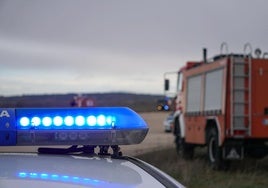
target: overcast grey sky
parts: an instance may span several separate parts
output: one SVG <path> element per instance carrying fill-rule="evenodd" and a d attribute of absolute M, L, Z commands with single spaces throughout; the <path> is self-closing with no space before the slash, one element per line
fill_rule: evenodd
<path fill-rule="evenodd" d="M 76 0 L 0 0 L 0 95 L 44 94 L 57 93 L 110 92 L 119 91 L 152 94 L 163 94 L 163 72 L 175 71 L 188 60 L 202 60 L 202 47 L 208 47 L 208 56 L 210 57 L 220 52 L 220 45 L 223 41 L 229 44 L 229 52 L 243 52 L 243 45 L 249 41 L 254 49 L 258 47 L 264 51 L 268 51 L 268 1 L 264 0 L 194 0 Z"/>

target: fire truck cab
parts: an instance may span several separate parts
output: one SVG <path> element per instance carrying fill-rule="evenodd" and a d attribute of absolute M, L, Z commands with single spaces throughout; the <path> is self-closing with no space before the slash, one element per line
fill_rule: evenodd
<path fill-rule="evenodd" d="M 204 57 L 203 61 L 195 62 L 188 62 L 178 72 L 177 91 L 174 118 L 174 127 L 173 131 L 177 150 L 184 158 L 191 158 L 194 154 L 194 148 L 197 146 L 207 146 L 207 153 L 209 161 L 213 167 L 218 169 L 224 167 L 228 160 L 232 160 L 243 159 L 245 155 L 260 157 L 268 153 L 267 145 L 268 141 L 268 60 L 266 57 L 268 53 L 261 54 L 259 49 L 255 50 L 256 57 L 252 57 L 251 46 L 247 43 L 244 47 L 244 54 L 221 54 L 209 60 L 206 57 L 206 48 L 204 51 Z M 227 50 L 227 43 L 222 43 L 221 52 L 224 46 Z M 250 53 L 246 53 L 247 49 L 249 49 Z M 166 85 L 169 82 L 165 81 Z"/>

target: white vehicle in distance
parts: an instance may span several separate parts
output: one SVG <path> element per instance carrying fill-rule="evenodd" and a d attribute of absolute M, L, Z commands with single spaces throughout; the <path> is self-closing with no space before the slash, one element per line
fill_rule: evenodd
<path fill-rule="evenodd" d="M 174 124 L 173 120 L 174 120 L 173 114 L 175 113 L 171 112 L 173 113 L 168 114 L 166 118 L 164 119 L 163 124 L 165 132 L 171 132 L 173 128 L 173 122 Z"/>
<path fill-rule="evenodd" d="M 184 187 L 171 177 L 153 166 L 138 159 L 131 157 L 123 156 L 120 150 L 119 145 L 137 144 L 143 141 L 148 131 L 148 127 L 144 120 L 136 113 L 128 108 L 118 107 L 111 108 L 99 107 L 93 108 L 32 108 L 0 109 L 0 144 L 1 148 L 0 159 L 1 166 L 0 175 L 0 188 L 11 188 L 15 187 L 26 188 L 32 187 L 45 188 L 63 188 L 104 187 Z M 41 146 L 36 152 L 30 153 L 23 151 L 24 146 Z M 9 151 L 13 149 L 20 148 L 17 152 Z"/>

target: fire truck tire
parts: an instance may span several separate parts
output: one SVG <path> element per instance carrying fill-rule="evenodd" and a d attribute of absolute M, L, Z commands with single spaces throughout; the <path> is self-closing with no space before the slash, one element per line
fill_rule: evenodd
<path fill-rule="evenodd" d="M 178 155 L 180 155 L 182 158 L 187 159 L 192 159 L 194 154 L 194 149 L 192 145 L 185 143 L 184 139 L 178 138 L 177 137 L 178 142 L 177 140 L 176 147 Z"/>
<path fill-rule="evenodd" d="M 194 145 L 185 142 L 184 138 L 181 137 L 181 132 L 179 123 L 179 119 L 177 118 L 176 117 L 174 124 L 174 132 L 175 138 L 176 150 L 178 155 L 185 159 L 192 159 L 194 155 Z"/>
<path fill-rule="evenodd" d="M 224 168 L 224 162 L 222 158 L 222 149 L 219 145 L 218 140 L 218 134 L 216 129 L 214 128 L 210 128 L 212 129 L 208 130 L 208 141 L 207 146 L 208 150 L 207 151 L 209 162 L 211 164 L 212 168 L 216 170 L 220 170 L 220 169 Z"/>
<path fill-rule="evenodd" d="M 187 159 L 192 159 L 194 155 L 194 146 L 191 144 L 186 143 L 184 139 L 179 136 L 176 136 L 176 148 L 178 155 L 179 155 L 183 158 L 189 160 Z"/>

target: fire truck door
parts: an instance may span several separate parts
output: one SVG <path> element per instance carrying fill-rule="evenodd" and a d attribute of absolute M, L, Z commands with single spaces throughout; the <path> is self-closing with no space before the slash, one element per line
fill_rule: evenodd
<path fill-rule="evenodd" d="M 252 62 L 252 95 L 251 99 L 252 111 L 252 124 L 251 135 L 254 137 L 267 137 L 268 133 L 268 89 L 267 85 L 268 77 L 268 62 L 263 60 L 264 61 Z"/>

